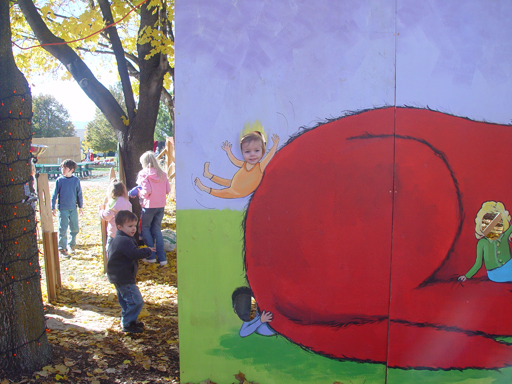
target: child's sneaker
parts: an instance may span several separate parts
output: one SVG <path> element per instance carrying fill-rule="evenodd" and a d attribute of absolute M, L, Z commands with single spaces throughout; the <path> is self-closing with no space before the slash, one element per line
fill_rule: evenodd
<path fill-rule="evenodd" d="M 70 247 L 69 255 L 70 253 L 70 255 L 74 255 L 76 253 L 76 249 L 73 245 L 73 247 Z"/>
<path fill-rule="evenodd" d="M 143 322 L 135 321 L 129 324 L 134 324 L 138 327 L 143 328 L 145 327 L 145 324 Z M 118 319 L 121 321 L 119 322 L 122 322 L 122 318 Z"/>
<path fill-rule="evenodd" d="M 122 328 L 123 332 L 130 333 L 141 333 L 143 332 L 143 328 L 138 326 L 136 322 L 132 322 L 127 326 L 123 326 Z"/>
<path fill-rule="evenodd" d="M 167 263 L 167 260 L 163 261 L 161 261 L 160 264 L 160 266 L 164 266 L 167 265 L 168 261 Z"/>
<path fill-rule="evenodd" d="M 67 251 L 66 249 L 59 249 L 59 255 L 61 258 L 68 259 L 70 258 L 70 256 Z"/>
<path fill-rule="evenodd" d="M 149 259 L 145 258 L 140 260 L 144 263 L 156 263 L 156 259 Z"/>

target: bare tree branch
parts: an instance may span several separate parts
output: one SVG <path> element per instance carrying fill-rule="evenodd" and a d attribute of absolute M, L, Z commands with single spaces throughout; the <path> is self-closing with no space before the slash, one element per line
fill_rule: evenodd
<path fill-rule="evenodd" d="M 130 76 L 138 79 L 139 72 L 135 67 L 130 61 L 126 60 L 126 64 L 128 72 Z M 90 49 L 81 47 L 77 47 L 77 51 L 78 50 L 90 53 L 96 53 L 104 55 L 114 55 L 116 54 L 112 51 L 108 51 L 98 50 L 93 51 Z M 125 54 L 127 57 L 136 58 L 136 57 L 130 54 L 126 53 Z M 102 45 L 105 46 L 107 45 Z"/>
<path fill-rule="evenodd" d="M 91 53 L 103 54 L 110 55 L 114 55 L 114 52 L 112 51 L 94 50 L 93 52 L 91 49 L 82 47 L 77 47 L 76 49 L 80 51 Z"/>

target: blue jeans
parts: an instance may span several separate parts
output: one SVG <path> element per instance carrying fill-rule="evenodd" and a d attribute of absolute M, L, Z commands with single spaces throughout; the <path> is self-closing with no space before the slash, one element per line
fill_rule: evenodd
<path fill-rule="evenodd" d="M 107 236 L 106 244 L 105 248 L 107 253 L 108 253 L 108 250 L 111 243 L 113 239 L 111 236 Z"/>
<path fill-rule="evenodd" d="M 138 316 L 142 310 L 144 302 L 141 294 L 136 284 L 114 284 L 116 289 L 119 303 L 122 309 L 121 314 L 121 323 L 123 327 L 128 327 L 131 322 L 137 321 Z"/>
<path fill-rule="evenodd" d="M 156 256 L 159 262 L 166 261 L 166 254 L 164 247 L 163 237 L 161 231 L 161 224 L 164 214 L 164 207 L 160 208 L 142 208 L 141 219 L 141 231 L 144 243 L 149 247 L 153 247 L 156 241 Z M 154 251 L 148 259 L 155 259 L 155 253 Z"/>
<path fill-rule="evenodd" d="M 59 209 L 58 213 L 59 229 L 59 241 L 58 248 L 66 250 L 68 244 L 67 231 L 69 226 L 69 247 L 75 247 L 76 243 L 76 237 L 79 232 L 78 215 L 77 209 L 76 209 L 64 210 Z"/>

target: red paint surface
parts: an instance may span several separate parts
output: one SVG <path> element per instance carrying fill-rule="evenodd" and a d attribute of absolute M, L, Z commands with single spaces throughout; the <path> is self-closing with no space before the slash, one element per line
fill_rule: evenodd
<path fill-rule="evenodd" d="M 246 225 L 246 263 L 248 279 L 260 308 L 273 313 L 272 327 L 287 338 L 316 352 L 335 358 L 386 363 L 392 367 L 425 367 L 445 369 L 470 367 L 493 368 L 512 364 L 512 347 L 496 342 L 489 335 L 512 335 L 512 286 L 474 279 L 485 275 L 484 269 L 463 285 L 455 279 L 469 270 L 475 259 L 474 217 L 483 202 L 489 200 L 503 201 L 508 209 L 512 209 L 512 188 L 506 171 L 509 149 L 512 139 L 511 127 L 474 122 L 433 111 L 402 108 L 389 108 L 369 111 L 327 123 L 305 133 L 281 149 L 269 165 L 248 209 Z M 492 165 L 486 160 L 490 153 L 493 157 Z"/>

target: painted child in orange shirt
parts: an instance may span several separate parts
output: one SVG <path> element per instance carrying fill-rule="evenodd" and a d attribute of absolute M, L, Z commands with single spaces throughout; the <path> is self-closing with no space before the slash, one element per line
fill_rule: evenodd
<path fill-rule="evenodd" d="M 266 145 L 262 134 L 258 131 L 253 131 L 242 137 L 240 145 L 244 161 L 238 159 L 232 154 L 231 149 L 232 145 L 227 141 L 224 142 L 221 148 L 227 153 L 228 157 L 233 164 L 240 168 L 234 175 L 232 180 L 225 179 L 212 174 L 209 170 L 209 162 L 205 162 L 203 175 L 217 184 L 227 187 L 223 189 L 215 189 L 207 187 L 197 177 L 194 181 L 199 189 L 214 196 L 222 198 L 239 198 L 247 196 L 253 192 L 258 186 L 262 179 L 264 170 L 276 152 L 279 141 L 279 136 L 275 134 L 272 137 L 273 144 L 268 154 L 263 159 L 266 149 Z"/>

